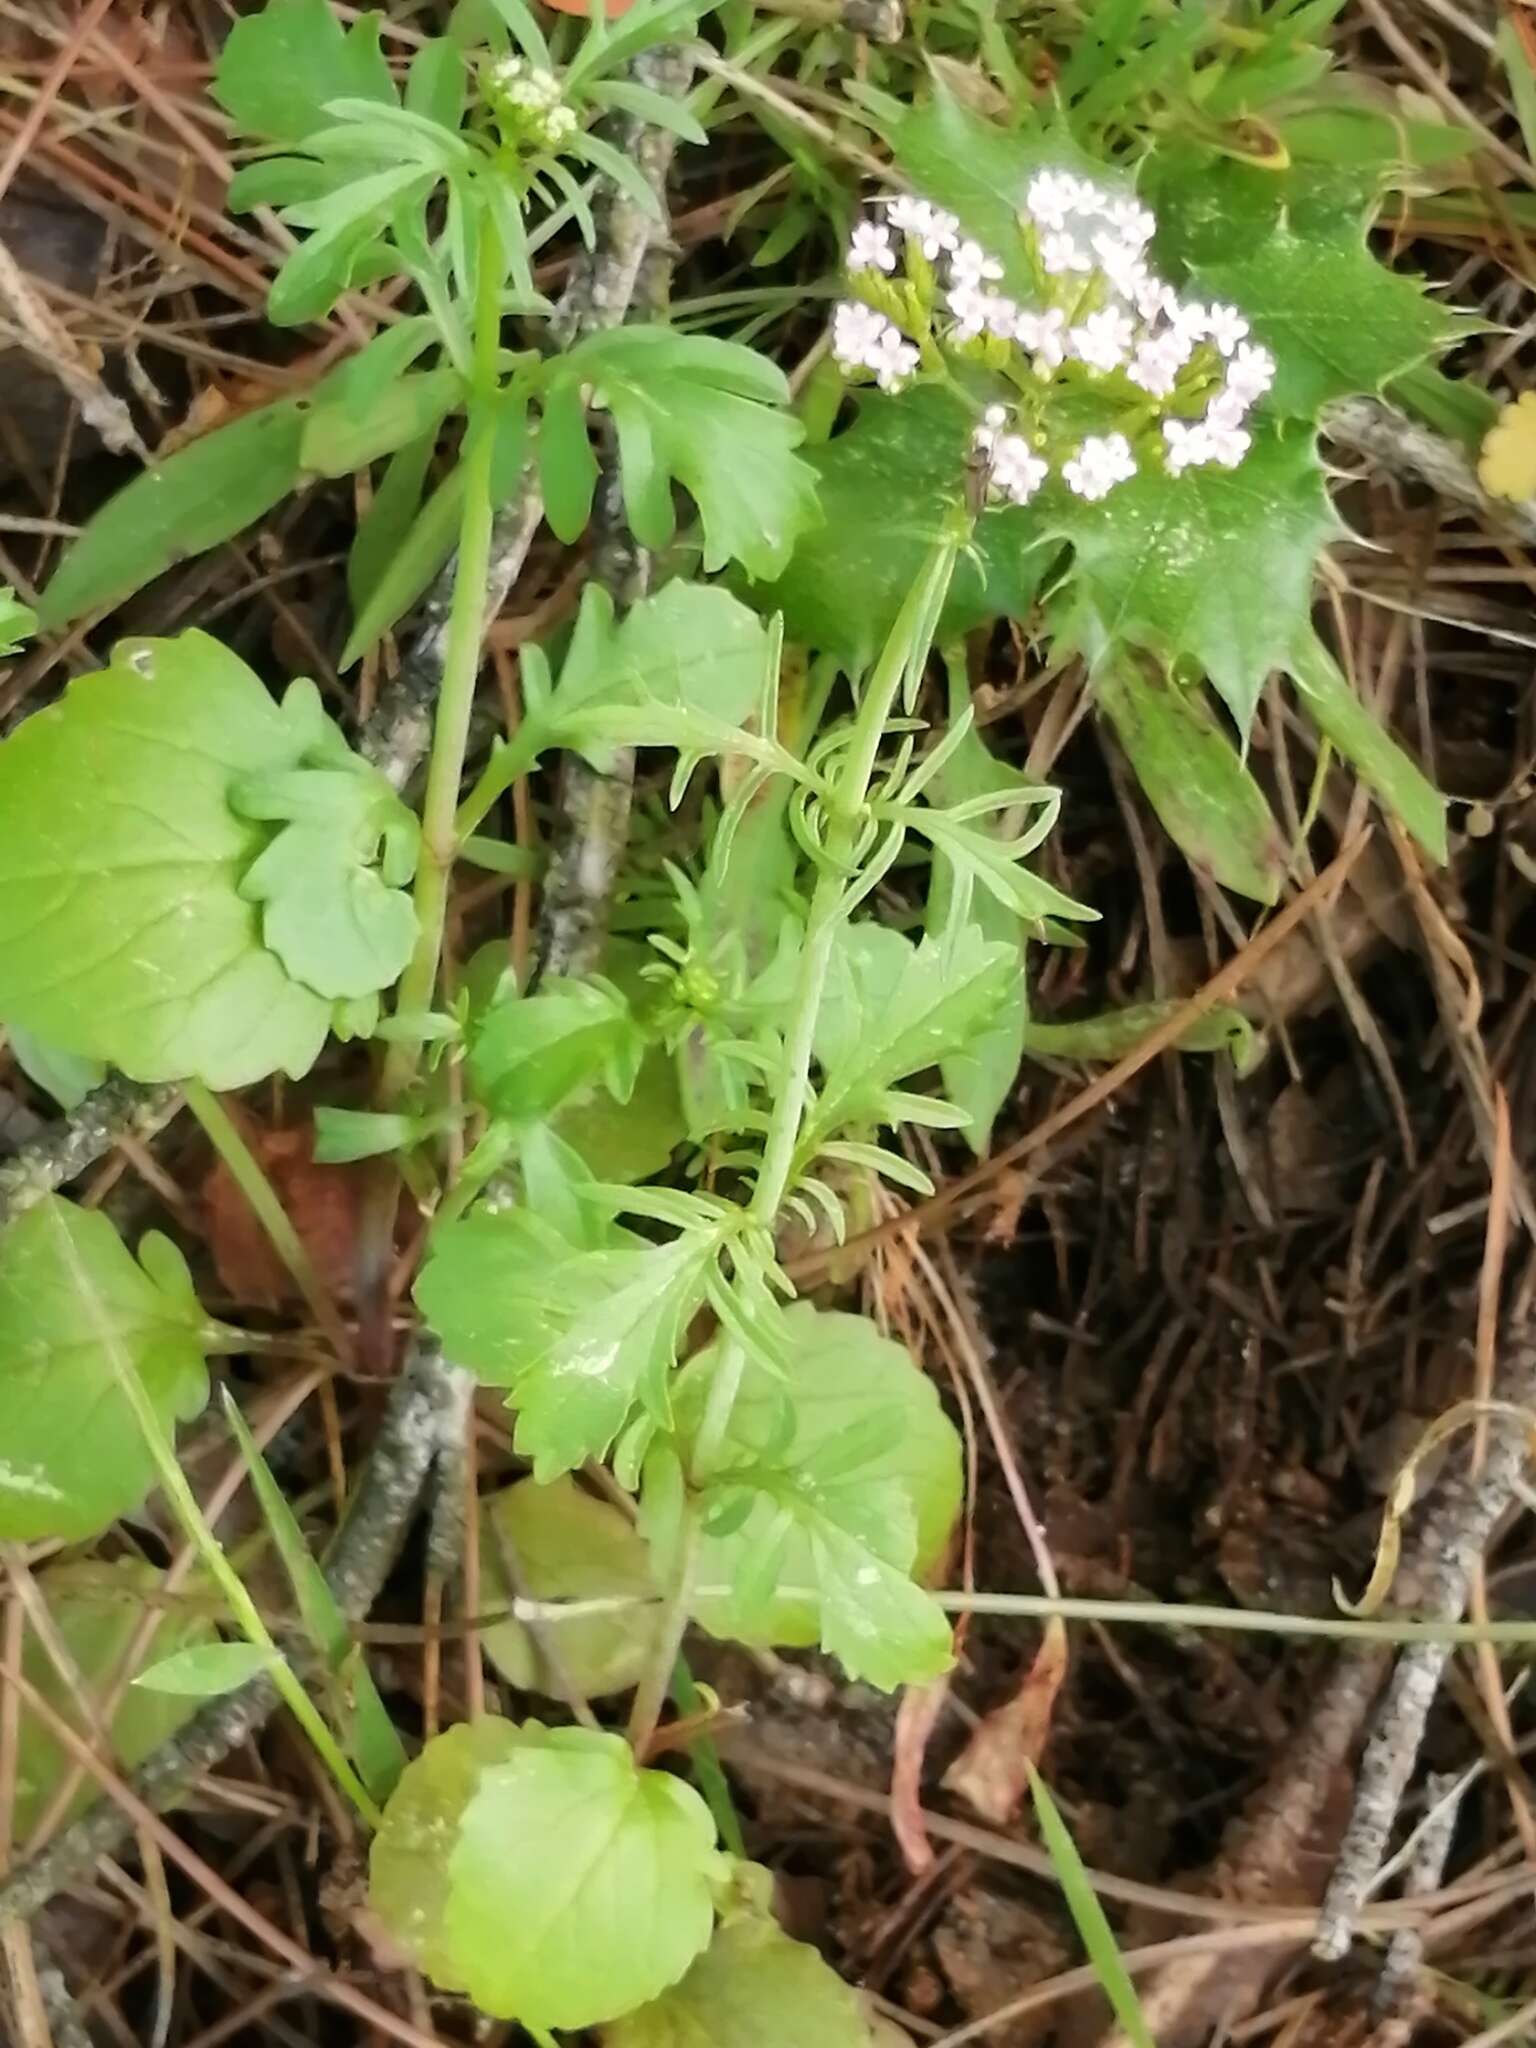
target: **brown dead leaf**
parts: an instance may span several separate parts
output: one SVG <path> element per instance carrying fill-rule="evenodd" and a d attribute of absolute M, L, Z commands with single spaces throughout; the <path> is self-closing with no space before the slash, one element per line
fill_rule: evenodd
<path fill-rule="evenodd" d="M 322 1165 L 313 1160 L 313 1125 L 275 1129 L 264 1127 L 232 1105 L 227 1105 L 281 1202 L 325 1287 L 336 1299 L 350 1299 L 354 1290 L 356 1245 L 366 1169 L 358 1165 Z M 300 1301 L 299 1290 L 278 1257 L 226 1166 L 217 1160 L 203 1182 L 201 1193 L 208 1241 L 220 1282 L 235 1300 L 273 1310 Z"/>
<path fill-rule="evenodd" d="M 945 1788 L 962 1796 L 979 1816 L 997 1827 L 1012 1821 L 1027 1788 L 1027 1765 L 1039 1763 L 1049 1733 L 1054 1704 L 1067 1671 L 1068 1653 L 1064 1623 L 1054 1615 L 1047 1621 L 1040 1647 L 1016 1695 L 983 1719 L 944 1777 Z"/>
<path fill-rule="evenodd" d="M 891 1788 L 891 1824 L 908 1870 L 915 1876 L 923 1876 L 936 1860 L 925 1826 L 921 1802 L 921 1780 L 928 1741 L 949 1691 L 949 1678 L 945 1675 L 923 1686 L 911 1686 L 904 1692 L 897 1715 L 894 1734 Z"/>

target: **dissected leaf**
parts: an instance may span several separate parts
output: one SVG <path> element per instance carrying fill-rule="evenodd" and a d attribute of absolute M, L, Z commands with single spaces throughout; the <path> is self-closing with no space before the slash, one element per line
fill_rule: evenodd
<path fill-rule="evenodd" d="M 0 748 L 0 802 L 8 827 L 0 846 L 0 1015 L 69 1052 L 106 1061 L 138 1081 L 154 1082 L 195 1076 L 215 1088 L 238 1088 L 279 1070 L 302 1076 L 317 1057 L 334 1012 L 327 993 L 294 976 L 263 936 L 263 913 L 243 892 L 253 865 L 273 841 L 270 826 L 233 808 L 234 795 L 254 779 L 291 776 L 313 758 L 354 760 L 308 684 L 294 684 L 280 708 L 240 659 L 206 635 L 189 631 L 176 639 L 124 643 L 107 670 L 74 680 L 62 701 L 26 721 Z M 289 899 L 306 898 L 300 921 L 331 931 L 336 909 L 322 874 L 290 877 Z M 381 781 L 358 761 L 355 781 L 365 796 Z M 320 980 L 330 979 L 330 961 L 312 961 Z M 381 963 L 375 989 L 392 978 Z"/>
<path fill-rule="evenodd" d="M 755 1644 L 824 1644 L 853 1674 L 885 1688 L 934 1676 L 950 1663 L 949 1630 L 943 1614 L 912 1581 L 936 1567 L 948 1543 L 961 1501 L 961 1446 L 930 1382 L 902 1346 L 883 1336 L 866 1319 L 797 1303 L 783 1313 L 785 1380 L 749 1355 L 712 1486 L 725 1501 L 735 1497 L 746 1508 L 726 1534 L 704 1534 L 696 1573 L 695 1617 L 714 1634 Z M 718 1343 L 688 1366 L 678 1381 L 675 1402 L 678 1431 L 686 1444 L 698 1429 L 722 1352 Z"/>
<path fill-rule="evenodd" d="M 655 2001 L 627 2014 L 602 2030 L 603 2048 L 791 2048 L 870 2048 L 870 2033 L 858 2000 L 814 1948 L 790 1938 L 767 1916 L 744 1913 L 718 1926 L 709 1946 L 679 1983 Z"/>
<path fill-rule="evenodd" d="M 610 1503 L 597 1499 L 566 1475 L 542 1486 L 530 1478 L 503 1489 L 482 1502 L 481 1569 L 484 1607 L 505 1605 L 516 1593 L 542 1601 L 627 1600 L 638 1603 L 624 1610 L 546 1621 L 543 1631 L 559 1663 L 558 1673 L 547 1669 L 538 1634 L 512 1618 L 482 1630 L 481 1643 L 504 1678 L 519 1689 L 560 1696 L 567 1682 L 582 1697 L 598 1697 L 634 1686 L 655 1651 L 661 1620 L 647 1546 L 631 1520 Z"/>
<path fill-rule="evenodd" d="M 162 1586 L 164 1574 L 140 1558 L 122 1557 L 112 1560 L 80 1559 L 51 1563 L 36 1576 L 52 1624 L 87 1693 L 99 1706 L 124 1671 L 124 1661 L 147 1608 Z M 13 1839 L 20 1844 L 30 1835 L 70 1770 L 72 1759 L 28 1707 L 21 1707 L 15 1800 L 12 1816 Z M 109 1719 L 112 1758 L 123 1771 L 131 1770 L 196 1712 L 195 1700 L 144 1691 L 126 1685 Z M 73 1680 L 60 1674 L 35 1632 L 28 1629 L 22 1656 L 23 1676 L 83 1736 L 92 1732 L 80 1692 Z M 173 1605 L 156 1632 L 152 1655 L 162 1657 L 209 1639 L 213 1624 L 193 1603 Z M 62 1814 L 65 1825 L 98 1795 L 87 1775 Z"/>
<path fill-rule="evenodd" d="M 1200 467 L 1173 479 L 1144 470 L 1097 505 L 1053 491 L 1047 516 L 1052 531 L 1073 544 L 1073 593 L 1090 650 L 1127 645 L 1149 649 L 1167 663 L 1190 658 L 1209 676 L 1245 737 L 1267 674 L 1284 665 L 1290 648 L 1309 617 L 1314 566 L 1320 548 L 1341 530 L 1324 490 L 1310 429 L 1255 423 L 1252 448 L 1236 470 Z"/>
<path fill-rule="evenodd" d="M 83 615 L 120 602 L 187 557 L 202 553 L 253 524 L 296 487 L 302 472 L 301 445 L 311 398 L 302 396 L 277 401 L 200 437 L 140 473 L 99 510 L 67 550 L 38 602 L 39 629 L 53 633 Z"/>
<path fill-rule="evenodd" d="M 638 1401 L 664 1418 L 666 1376 L 675 1358 L 681 1330 L 699 1305 L 712 1244 L 688 1234 L 653 1246 L 615 1229 L 602 1249 L 577 1248 L 538 1215 L 518 1209 L 475 1212 L 434 1234 L 431 1254 L 416 1284 L 415 1299 L 452 1356 L 487 1382 L 506 1386 L 518 1414 L 515 1447 L 534 1460 L 535 1476 L 543 1482 L 607 1452 Z"/>
<path fill-rule="evenodd" d="M 119 1375 L 119 1368 L 136 1373 L 166 1435 L 200 1411 L 208 1394 L 203 1348 L 205 1321 L 184 1265 L 170 1241 L 152 1233 L 135 1261 L 106 1217 L 53 1195 L 20 1214 L 0 1236 L 0 1538 L 10 1541 L 88 1538 L 141 1506 L 155 1477 L 154 1465 Z"/>
<path fill-rule="evenodd" d="M 327 124 L 326 103 L 341 98 L 359 98 L 393 106 L 397 97 L 379 45 L 380 15 L 367 13 L 345 31 L 327 0 L 269 0 L 261 10 L 235 22 L 224 45 L 210 91 L 244 134 L 285 142 L 300 142 Z"/>
<path fill-rule="evenodd" d="M 787 637 L 834 656 L 852 673 L 863 672 L 879 652 L 940 531 L 946 504 L 959 499 L 964 489 L 966 453 L 974 421 L 960 396 L 945 387 L 920 386 L 896 398 L 874 393 L 862 397 L 856 421 L 831 441 L 804 451 L 815 477 L 824 523 L 801 538 L 779 580 L 753 594 L 763 609 L 783 611 Z M 1038 518 L 1023 507 L 983 512 L 971 543 L 956 565 L 938 630 L 949 639 L 999 616 L 1024 619 L 1056 550 L 1041 540 Z"/>
<path fill-rule="evenodd" d="M 666 479 L 675 478 L 696 501 L 703 528 L 703 560 L 708 571 L 735 560 L 753 577 L 773 577 L 783 569 L 797 536 L 818 521 L 814 475 L 794 451 L 804 430 L 783 407 L 788 387 L 776 367 L 737 344 L 632 326 L 592 336 L 560 360 L 551 394 L 588 383 L 615 420 L 626 509 L 636 536 L 651 548 L 665 545 L 672 533 L 672 509 Z"/>
<path fill-rule="evenodd" d="M 542 2028 L 581 2029 L 629 2012 L 678 1981 L 711 1937 L 714 1888 L 724 1872 L 708 1810 L 693 1788 L 665 1772 L 640 1769 L 622 1737 L 583 1728 L 554 1729 L 487 1718 L 439 1734 L 407 1769 L 372 1846 L 370 1901 L 389 1931 L 441 1989 L 465 1992 L 483 2012 Z"/>
<path fill-rule="evenodd" d="M 1146 796 L 1167 831 L 1187 857 L 1224 886 L 1264 903 L 1275 901 L 1285 863 L 1284 847 L 1266 800 L 1200 692 L 1153 673 L 1134 658 L 1103 661 L 1093 677 L 1096 701 L 1114 728 Z"/>

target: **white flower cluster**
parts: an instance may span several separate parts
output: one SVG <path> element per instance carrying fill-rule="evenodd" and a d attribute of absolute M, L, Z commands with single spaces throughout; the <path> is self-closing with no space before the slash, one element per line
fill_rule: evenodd
<path fill-rule="evenodd" d="M 845 265 L 867 296 L 901 313 L 901 294 L 920 284 L 924 306 L 937 291 L 938 340 L 954 347 L 993 337 L 1024 351 L 1036 379 L 1050 384 L 1066 366 L 1075 382 L 1114 379 L 1104 390 L 1110 400 L 1128 383 L 1156 402 L 1175 401 L 1162 423 L 1164 466 L 1172 476 L 1205 463 L 1235 468 L 1252 444 L 1243 420 L 1274 379 L 1270 352 L 1248 340 L 1248 324 L 1236 307 L 1182 300 L 1145 260 L 1157 223 L 1146 206 L 1065 171 L 1038 173 L 1027 188 L 1023 221 L 1035 262 L 1038 304 L 1025 305 L 1001 289 L 1005 268 L 995 255 L 964 236 L 957 217 L 923 199 L 904 195 L 888 203 L 883 220 L 862 220 L 853 230 Z M 897 321 L 860 298 L 840 303 L 833 320 L 832 353 L 846 370 L 871 370 L 884 390 L 897 392 L 918 367 L 921 353 Z M 1036 419 L 1035 445 L 1006 429 L 1007 415 L 994 407 L 974 436 L 974 449 L 990 460 L 993 490 L 1017 503 L 1027 502 L 1049 469 L 1035 447 L 1045 445 L 1048 419 Z M 1137 473 L 1137 456 L 1125 432 L 1090 434 L 1060 457 L 1060 475 L 1074 493 L 1094 501 Z M 919 255 L 933 277 L 912 264 Z"/>
<path fill-rule="evenodd" d="M 843 301 L 835 308 L 831 348 L 837 361 L 845 370 L 864 368 L 874 373 L 881 389 L 893 393 L 900 390 L 918 366 L 921 354 L 916 346 L 907 341 L 896 324 L 874 308 L 857 301 Z"/>
<path fill-rule="evenodd" d="M 505 125 L 513 129 L 519 138 L 545 149 L 557 149 L 574 135 L 578 125 L 575 113 L 565 103 L 560 81 L 554 73 L 519 56 L 507 55 L 490 64 L 486 73 L 491 103 Z"/>

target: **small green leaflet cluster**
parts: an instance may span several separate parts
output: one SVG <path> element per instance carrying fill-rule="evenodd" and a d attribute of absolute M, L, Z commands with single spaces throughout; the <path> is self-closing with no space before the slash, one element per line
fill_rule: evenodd
<path fill-rule="evenodd" d="M 956 630 L 1025 605 L 1037 587 L 1048 587 L 1057 651 L 1077 644 L 1091 661 L 1099 702 L 1169 831 L 1198 865 L 1258 900 L 1274 900 L 1284 868 L 1283 847 L 1262 792 L 1202 699 L 1207 678 L 1245 742 L 1266 677 L 1288 671 L 1319 729 L 1436 859 L 1445 856 L 1444 803 L 1381 730 L 1317 641 L 1308 617 L 1317 552 L 1339 531 L 1314 447 L 1320 415 L 1335 397 L 1378 390 L 1470 330 L 1467 323 L 1374 260 L 1363 237 L 1374 197 L 1355 176 L 1307 165 L 1293 174 L 1239 164 L 1213 150 L 1186 144 L 1148 155 L 1139 184 L 1158 212 L 1157 266 L 1184 290 L 1237 304 L 1279 364 L 1275 383 L 1252 422 L 1254 444 L 1238 469 L 1191 469 L 1176 481 L 1146 469 L 1096 504 L 1063 492 L 1043 496 L 1039 507 L 984 512 L 969 565 L 955 578 L 950 621 Z M 811 455 L 830 516 L 827 531 L 801 547 L 772 593 L 791 635 L 831 649 L 853 664 L 867 658 L 900 598 L 901 578 L 935 516 L 931 477 L 947 472 L 954 497 L 965 487 L 965 447 L 983 397 L 921 386 L 908 396 L 867 398 L 853 427 Z M 965 110 L 941 91 L 916 112 L 872 96 L 901 168 L 917 190 L 957 214 L 966 232 L 1006 258 L 1029 179 L 1042 168 L 1091 169 L 1067 136 L 1039 127 L 1010 134 Z"/>
<path fill-rule="evenodd" d="M 627 1745 L 615 1734 L 490 1718 L 446 1730 L 408 1767 L 372 1848 L 369 1901 L 389 1933 L 440 1988 L 465 1992 L 483 2012 L 542 2030 L 599 2027 L 606 2048 L 763 2048 L 790 2041 L 816 2042 L 818 2048 L 867 2048 L 872 2036 L 855 1998 L 813 1950 L 784 1936 L 770 1918 L 771 1881 L 766 1870 L 726 1858 L 716 1847 L 713 1821 L 698 1794 L 674 1775 L 638 1767 Z"/>
<path fill-rule="evenodd" d="M 325 0 L 278 0 L 234 26 L 219 63 L 215 92 L 238 125 L 272 150 L 235 175 L 231 206 L 275 205 L 301 238 L 272 287 L 271 317 L 288 325 L 320 320 L 348 288 L 395 275 L 411 282 L 427 311 L 397 321 L 311 388 L 239 418 L 155 465 L 107 504 L 67 553 L 41 602 L 47 629 L 119 601 L 178 561 L 234 535 L 311 477 L 338 477 L 385 462 L 347 563 L 354 622 L 340 664 L 353 665 L 411 609 L 453 553 L 466 487 L 461 464 L 437 465 L 444 427 L 468 407 L 476 304 L 507 314 L 549 313 L 528 268 L 532 247 L 572 216 L 590 242 L 594 224 L 568 155 L 611 178 L 631 202 L 655 212 L 656 198 L 629 159 L 588 125 L 593 115 L 622 113 L 702 142 L 704 133 L 680 104 L 617 73 L 648 44 L 690 31 L 698 10 L 691 0 L 641 0 L 613 30 L 595 24 L 558 76 L 559 103 L 575 124 L 558 150 L 532 150 L 507 137 L 507 80 L 556 79 L 548 46 L 521 0 L 486 0 L 477 26 L 492 42 L 477 56 L 450 35 L 418 44 L 401 96 L 379 49 L 379 16 L 365 15 L 344 32 Z M 598 466 L 589 444 L 588 407 L 610 414 L 618 440 L 627 512 L 636 535 L 653 548 L 673 539 L 676 486 L 697 506 L 704 567 L 738 562 L 750 577 L 776 576 L 817 513 L 812 471 L 792 453 L 800 437 L 782 372 L 751 350 L 716 339 L 634 326 L 599 334 L 546 361 L 534 351 L 502 353 L 490 416 L 492 501 L 502 507 L 536 478 L 554 531 L 573 540 L 587 521 Z M 529 237 L 528 214 L 543 204 L 549 216 Z"/>
<path fill-rule="evenodd" d="M 378 1018 L 378 994 L 396 980 L 415 940 L 415 915 L 403 890 L 415 866 L 417 821 L 325 716 L 313 684 L 294 682 L 279 706 L 241 660 L 204 633 L 119 644 L 109 669 L 74 680 L 60 702 L 34 715 L 0 746 L 0 803 L 8 827 L 0 842 L 0 1017 L 66 1053 L 109 1063 L 140 1082 L 196 1078 L 217 1089 L 243 1086 L 276 1072 L 307 1073 L 329 1034 L 370 1034 Z"/>

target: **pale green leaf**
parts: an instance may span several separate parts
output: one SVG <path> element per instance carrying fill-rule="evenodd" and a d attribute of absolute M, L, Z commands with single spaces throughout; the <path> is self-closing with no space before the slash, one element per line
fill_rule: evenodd
<path fill-rule="evenodd" d="M 730 1533 L 701 1538 L 694 1615 L 712 1634 L 760 1645 L 821 1643 L 843 1658 L 851 1673 L 886 1687 L 937 1675 L 949 1662 L 949 1629 L 940 1610 L 913 1584 L 941 1561 L 959 1512 L 962 1484 L 960 1443 L 931 1383 L 900 1344 L 882 1336 L 867 1319 L 796 1303 L 784 1312 L 784 1380 L 751 1355 L 747 1359 L 712 1486 L 724 1497 L 746 1495 L 751 1506 Z M 718 1342 L 687 1367 L 677 1383 L 675 1410 L 680 1437 L 688 1445 L 699 1428 L 723 1352 Z"/>
<path fill-rule="evenodd" d="M 249 1642 L 219 1642 L 185 1647 L 155 1661 L 138 1674 L 133 1683 L 147 1690 L 192 1698 L 211 1698 L 233 1691 L 272 1667 L 272 1652 Z"/>
<path fill-rule="evenodd" d="M 1365 705 L 1310 628 L 1299 638 L 1287 664 L 1299 696 L 1315 723 L 1341 756 L 1348 760 L 1389 811 L 1397 816 L 1435 862 L 1444 863 L 1448 856 L 1445 800 Z"/>
<path fill-rule="evenodd" d="M 0 1537 L 7 1541 L 84 1540 L 141 1506 L 155 1477 L 154 1467 L 118 1369 L 135 1373 L 167 1436 L 202 1409 L 208 1392 L 203 1350 L 204 1321 L 179 1255 L 165 1238 L 145 1239 L 146 1265 L 135 1261 L 106 1217 L 53 1195 L 19 1215 L 0 1236 Z"/>
<path fill-rule="evenodd" d="M 491 1008 L 478 1025 L 469 1052 L 469 1076 L 477 1098 L 495 1114 L 517 1122 L 539 1121 L 604 1084 L 621 1103 L 631 1090 L 645 1045 L 626 1000 L 610 983 L 550 977 L 530 996 L 511 994 Z"/>
<path fill-rule="evenodd" d="M 106 1080 L 107 1068 L 104 1062 L 81 1057 L 52 1046 L 29 1032 L 13 1026 L 8 1033 L 9 1048 L 16 1063 L 33 1083 L 43 1089 L 66 1110 L 76 1109 L 90 1092 Z"/>
<path fill-rule="evenodd" d="M 714 1889 L 723 1867 L 708 1810 L 692 1787 L 667 1772 L 640 1769 L 623 1738 L 597 1731 L 486 1719 L 438 1735 L 406 1770 L 372 1850 L 370 1902 L 388 1930 L 441 1989 L 465 1992 L 484 2013 L 541 2028 L 578 2029 L 612 2019 L 655 1997 L 682 1977 L 711 1937 Z"/>
<path fill-rule="evenodd" d="M 16 653 L 23 642 L 38 630 L 38 615 L 29 607 L 17 600 L 12 586 L 0 586 L 0 659 L 7 658 Z"/>
<path fill-rule="evenodd" d="M 712 1943 L 679 1983 L 652 2003 L 626 2015 L 602 2030 L 603 2048 L 870 2048 L 870 2033 L 857 1998 L 812 1946 L 791 1939 L 767 1916 L 743 1913 L 717 1927 Z"/>
<path fill-rule="evenodd" d="M 1062 1892 L 1099 1981 L 1125 2035 L 1134 2048 L 1156 2048 L 1135 1988 L 1080 1854 L 1046 1784 L 1031 1761 L 1025 1763 L 1042 1838 L 1054 1864 Z"/>
<path fill-rule="evenodd" d="M 106 1061 L 138 1081 L 197 1078 L 218 1089 L 243 1086 L 281 1069 L 297 1078 L 313 1064 L 333 1017 L 328 995 L 291 975 L 263 938 L 261 910 L 241 892 L 251 867 L 273 840 L 271 827 L 233 808 L 234 792 L 251 779 L 300 770 L 313 755 L 356 760 L 321 711 L 312 685 L 293 685 L 281 709 L 240 660 L 205 634 L 189 632 L 176 639 L 123 643 L 108 670 L 74 680 L 62 701 L 26 721 L 0 748 L 0 804 L 9 828 L 0 843 L 0 1016 L 70 1052 Z M 333 909 L 317 895 L 313 914 L 322 921 Z"/>
<path fill-rule="evenodd" d="M 491 1611 L 520 1595 L 544 1602 L 609 1600 L 634 1603 L 609 1612 L 546 1618 L 535 1631 L 512 1618 L 481 1630 L 481 1644 L 504 1678 L 519 1689 L 562 1697 L 568 1684 L 582 1697 L 599 1697 L 633 1687 L 654 1654 L 662 1619 L 646 1544 L 627 1515 L 564 1475 L 545 1485 L 525 1479 L 492 1495 L 481 1504 L 481 1607 Z M 559 1669 L 547 1669 L 542 1643 L 548 1643 Z"/>

